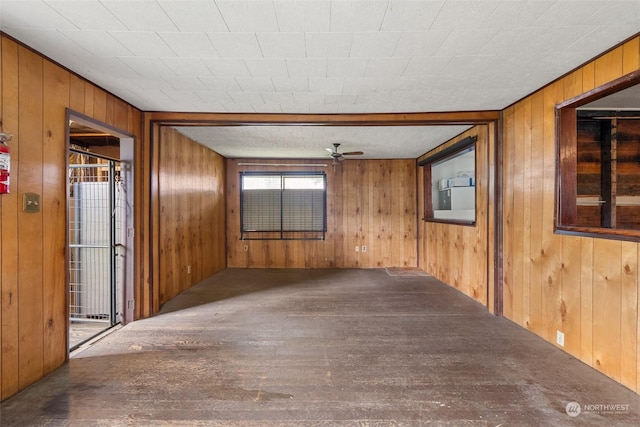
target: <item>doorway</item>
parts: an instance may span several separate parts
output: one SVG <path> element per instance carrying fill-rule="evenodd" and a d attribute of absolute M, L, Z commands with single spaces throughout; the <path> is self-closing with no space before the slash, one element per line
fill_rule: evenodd
<path fill-rule="evenodd" d="M 133 226 L 132 167 L 133 139 L 114 130 L 70 114 L 69 128 L 67 216 L 68 220 L 68 347 L 71 351 L 116 325 L 132 320 L 134 303 L 132 286 L 133 254 Z"/>

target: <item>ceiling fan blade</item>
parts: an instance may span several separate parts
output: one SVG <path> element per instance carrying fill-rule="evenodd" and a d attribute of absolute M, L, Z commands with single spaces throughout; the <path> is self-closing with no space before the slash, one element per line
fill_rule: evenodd
<path fill-rule="evenodd" d="M 330 153 L 334 153 L 334 149 L 328 148 L 325 149 Z"/>
<path fill-rule="evenodd" d="M 352 152 L 347 152 L 341 153 L 344 155 L 362 155 L 365 153 L 361 151 L 354 151 Z"/>

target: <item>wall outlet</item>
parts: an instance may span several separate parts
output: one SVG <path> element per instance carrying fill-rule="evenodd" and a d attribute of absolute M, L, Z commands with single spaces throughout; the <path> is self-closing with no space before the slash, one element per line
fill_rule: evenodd
<path fill-rule="evenodd" d="M 191 274 L 191 267 L 189 264 L 187 267 L 187 274 Z"/>
<path fill-rule="evenodd" d="M 564 333 L 558 330 L 557 333 L 557 339 L 556 337 L 557 344 L 563 347 L 564 347 Z"/>
<path fill-rule="evenodd" d="M 364 245 L 362 245 L 361 250 L 363 253 L 366 252 L 367 252 L 367 247 Z"/>
<path fill-rule="evenodd" d="M 359 246 L 355 246 L 355 252 L 359 252 L 359 248 L 360 250 Z"/>

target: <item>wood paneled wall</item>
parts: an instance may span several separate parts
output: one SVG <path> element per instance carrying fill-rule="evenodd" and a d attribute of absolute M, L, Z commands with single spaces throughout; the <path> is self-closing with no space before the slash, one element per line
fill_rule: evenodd
<path fill-rule="evenodd" d="M 204 279 L 225 268 L 226 264 L 225 239 L 225 161 L 222 156 L 178 133 L 169 127 L 162 127 L 160 134 L 160 142 L 157 147 L 159 158 L 158 180 L 159 226 L 158 242 L 159 248 L 159 277 L 154 282 L 159 291 L 158 299 L 159 306 Z"/>
<path fill-rule="evenodd" d="M 489 267 L 489 254 L 492 231 L 489 226 L 490 204 L 489 194 L 490 182 L 490 159 L 489 155 L 493 138 L 493 125 L 483 125 L 475 127 L 423 156 L 419 160 L 444 149 L 469 136 L 477 136 L 476 147 L 476 224 L 472 226 L 423 221 L 419 220 L 418 237 L 420 252 L 419 265 L 422 269 L 474 299 L 492 310 L 489 297 L 489 276 L 493 274 L 493 269 Z M 418 171 L 418 206 L 422 209 L 426 192 L 424 186 L 424 168 L 420 167 Z M 419 211 L 419 218 L 424 217 L 424 212 Z M 432 197 L 430 188 L 427 196 Z"/>
<path fill-rule="evenodd" d="M 556 156 L 555 105 L 639 69 L 640 65 L 640 38 L 635 38 L 504 110 L 504 316 L 555 344 L 557 330 L 564 333 L 564 350 L 635 391 L 640 391 L 640 360 L 638 349 L 640 343 L 639 292 L 638 266 L 640 262 L 638 243 L 587 237 L 554 234 L 554 194 Z"/>
<path fill-rule="evenodd" d="M 309 168 L 248 166 L 239 166 L 236 160 L 227 160 L 227 267 L 304 268 L 318 268 L 327 267 L 348 268 L 417 267 L 416 214 L 416 160 L 361 160 L 349 159 L 342 162 L 334 168 L 329 160 L 304 162 L 325 164 L 329 167 Z M 321 170 L 327 172 L 327 231 L 325 240 L 300 240 L 278 241 L 240 240 L 239 205 L 239 172 L 248 171 L 284 170 Z M 355 246 L 367 245 L 367 252 L 355 252 Z M 264 163 L 264 160 L 242 160 L 243 164 L 251 161 Z M 273 163 L 288 163 L 278 160 Z M 246 244 L 249 251 L 243 251 Z"/>
<path fill-rule="evenodd" d="M 5 399 L 28 386 L 64 363 L 67 357 L 66 218 L 66 108 L 70 109 L 133 135 L 140 135 L 141 112 L 0 33 L 0 118 L 3 132 L 14 134 L 9 144 L 11 151 L 11 194 L 0 195 L 0 287 L 1 293 L 0 326 L 0 399 Z M 22 196 L 26 191 L 41 194 L 41 212 L 28 214 L 22 211 Z M 143 283 L 144 268 L 141 262 L 136 271 L 136 284 Z M 141 173 L 142 165 L 136 162 L 135 174 Z M 138 193 L 136 203 L 141 203 L 143 193 Z M 136 226 L 141 227 L 140 218 L 136 217 Z M 142 158 L 138 145 L 136 154 Z"/>

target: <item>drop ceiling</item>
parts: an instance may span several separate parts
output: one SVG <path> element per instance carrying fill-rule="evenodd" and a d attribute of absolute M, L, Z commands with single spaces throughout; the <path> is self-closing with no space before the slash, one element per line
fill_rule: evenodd
<path fill-rule="evenodd" d="M 495 0 L 358 1 L 344 0 L 234 0 L 164 1 L 80 0 L 76 1 L 0 0 L 0 30 L 144 111 L 285 113 L 306 114 L 481 111 L 500 110 L 640 31 L 640 0 L 553 1 Z M 356 127 L 249 126 L 245 127 L 183 127 L 178 130 L 228 157 L 323 157 L 333 142 L 343 143 L 346 151 L 362 150 L 368 158 L 414 158 L 464 130 L 469 126 Z"/>

